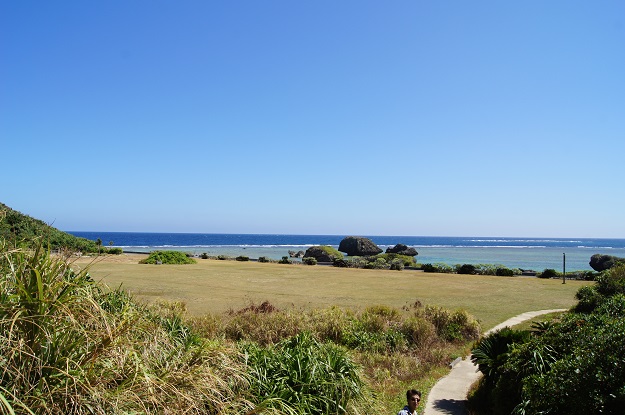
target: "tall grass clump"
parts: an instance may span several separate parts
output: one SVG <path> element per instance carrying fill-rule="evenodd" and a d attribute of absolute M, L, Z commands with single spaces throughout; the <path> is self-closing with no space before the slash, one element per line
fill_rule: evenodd
<path fill-rule="evenodd" d="M 261 406 L 276 408 L 288 413 L 317 415 L 326 414 L 350 414 L 369 413 L 372 403 L 360 374 L 358 365 L 350 358 L 346 350 L 332 343 L 324 343 L 317 340 L 309 332 L 304 332 L 271 346 L 263 347 L 254 342 L 242 345 L 245 355 L 246 364 L 250 366 L 250 386 L 253 395 L 262 402 Z"/>
<path fill-rule="evenodd" d="M 120 290 L 109 290 L 91 280 L 86 269 L 75 270 L 66 258 L 52 257 L 40 242 L 32 251 L 11 247 L 0 238 L 0 414 L 125 414 L 130 413 L 159 414 L 208 414 L 245 412 L 252 408 L 246 397 L 247 384 L 244 366 L 238 363 L 237 352 L 217 342 L 209 342 L 199 337 L 173 312 L 160 312 L 136 304 L 128 294 Z"/>
<path fill-rule="evenodd" d="M 238 311 L 231 311 L 224 315 L 202 317 L 192 320 L 192 326 L 199 332 L 247 345 L 245 351 L 249 357 L 255 376 L 263 379 L 264 388 L 272 390 L 257 393 L 275 404 L 272 408 L 283 407 L 289 399 L 275 400 L 282 394 L 295 396 L 290 386 L 284 389 L 288 377 L 284 372 L 284 363 L 276 364 L 273 359 L 291 359 L 294 352 L 284 345 L 299 345 L 294 339 L 306 336 L 306 341 L 326 345 L 330 344 L 346 352 L 352 361 L 359 365 L 362 381 L 377 395 L 376 402 L 382 409 L 368 412 L 387 413 L 396 410 L 393 396 L 404 394 L 407 387 L 427 386 L 430 379 L 443 375 L 448 369 L 448 364 L 455 358 L 468 352 L 471 342 L 478 338 L 480 329 L 475 319 L 462 310 L 450 311 L 440 308 L 423 305 L 418 301 L 401 309 L 383 305 L 371 306 L 359 311 L 333 307 L 323 309 L 305 310 L 291 308 L 279 309 L 267 302 L 249 305 Z M 298 370 L 318 370 L 313 362 L 296 360 L 300 364 L 306 363 Z M 261 375 L 257 373 L 260 356 L 267 365 Z M 271 383 L 268 379 L 276 379 L 276 383 Z"/>

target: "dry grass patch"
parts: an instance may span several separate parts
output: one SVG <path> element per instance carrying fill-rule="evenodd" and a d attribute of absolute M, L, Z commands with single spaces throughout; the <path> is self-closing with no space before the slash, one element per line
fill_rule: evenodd
<path fill-rule="evenodd" d="M 527 311 L 571 307 L 575 302 L 574 293 L 581 287 L 592 283 L 583 281 L 568 281 L 565 285 L 559 280 L 546 280 L 529 277 L 510 277 L 425 273 L 408 270 L 400 271 L 351 269 L 322 266 L 304 266 L 249 262 L 202 260 L 195 264 L 182 266 L 170 265 L 141 265 L 137 263 L 111 262 L 104 260 L 92 265 L 90 272 L 95 279 L 102 279 L 110 286 L 122 285 L 139 298 L 148 301 L 181 301 L 186 303 L 189 313 L 198 316 L 208 313 L 220 313 L 241 308 L 249 304 L 267 301 L 280 308 L 292 307 L 310 309 L 334 306 L 357 310 L 373 305 L 400 307 L 419 301 L 424 304 L 435 305 L 453 310 L 464 309 L 481 321 L 485 330 L 511 317 Z"/>

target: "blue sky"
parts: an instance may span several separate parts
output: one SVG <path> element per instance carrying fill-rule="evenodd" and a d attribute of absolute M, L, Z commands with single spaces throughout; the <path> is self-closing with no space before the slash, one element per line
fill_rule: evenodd
<path fill-rule="evenodd" d="M 17 210 L 70 231 L 121 231 L 466 236 L 625 237 L 625 2 L 620 1 L 261 1 L 78 1 L 46 2 L 1 0 L 0 5 L 0 137 L 2 151 L 0 201 Z"/>

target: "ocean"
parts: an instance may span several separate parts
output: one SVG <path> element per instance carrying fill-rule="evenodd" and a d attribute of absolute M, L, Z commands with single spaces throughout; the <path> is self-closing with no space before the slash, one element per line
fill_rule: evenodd
<path fill-rule="evenodd" d="M 519 268 L 540 271 L 550 267 L 561 272 L 565 265 L 567 271 L 579 271 L 592 269 L 589 265 L 590 257 L 596 253 L 625 257 L 625 239 L 556 238 L 450 237 L 406 236 L 377 236 L 357 235 L 367 237 L 384 250 L 399 243 L 414 247 L 418 253 L 416 259 L 418 263 L 444 263 L 448 265 L 463 264 L 497 264 L 512 268 Z M 233 257 L 244 255 L 254 259 L 263 256 L 274 259 L 279 259 L 288 255 L 288 251 L 305 251 L 308 247 L 316 245 L 328 245 L 338 248 L 339 243 L 346 235 L 294 235 L 260 234 L 160 233 L 121 232 L 83 232 L 67 231 L 71 234 L 92 240 L 101 239 L 104 246 L 120 247 L 126 252 L 148 252 L 156 250 L 177 250 L 196 255 L 206 253 L 211 256 L 224 255 Z"/>

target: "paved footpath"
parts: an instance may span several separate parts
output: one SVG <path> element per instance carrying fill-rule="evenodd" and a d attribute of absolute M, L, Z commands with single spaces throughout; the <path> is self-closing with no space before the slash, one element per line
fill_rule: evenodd
<path fill-rule="evenodd" d="M 480 378 L 481 375 L 477 369 L 477 366 L 472 363 L 469 355 L 462 360 L 455 364 L 448 375 L 438 381 L 429 393 L 425 408 L 424 415 L 467 415 L 468 411 L 466 410 L 465 405 L 467 394 L 471 385 Z M 507 326 L 511 327 L 524 321 L 540 315 L 549 313 L 567 311 L 563 309 L 555 309 L 551 310 L 546 310 L 527 312 L 507 320 L 489 330 L 485 334 L 495 331 Z"/>

